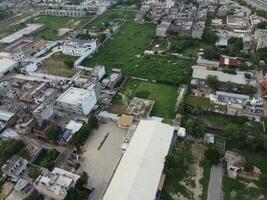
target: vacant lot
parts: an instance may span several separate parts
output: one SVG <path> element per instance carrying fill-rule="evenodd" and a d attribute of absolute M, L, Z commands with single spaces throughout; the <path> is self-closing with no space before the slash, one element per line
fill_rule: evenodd
<path fill-rule="evenodd" d="M 75 61 L 77 58 L 78 57 L 68 56 L 61 53 L 57 53 L 44 60 L 44 62 L 41 67 L 40 70 L 49 74 L 60 76 L 71 77 L 75 74 L 75 70 L 71 66 L 67 66 L 66 63 L 70 62 L 70 63 Z"/>
<path fill-rule="evenodd" d="M 66 34 L 67 32 L 84 24 L 88 22 L 92 18 L 90 17 L 68 17 L 50 16 L 41 16 L 39 17 L 34 19 L 33 22 L 36 23 L 41 23 L 46 25 L 48 27 L 42 31 L 37 33 L 37 36 L 44 38 L 42 39 L 51 40 L 56 40 L 60 38 Z"/>
<path fill-rule="evenodd" d="M 137 97 L 145 99 L 153 100 L 156 102 L 153 109 L 151 114 L 157 116 L 165 118 L 173 118 L 175 105 L 177 96 L 177 90 L 175 87 L 163 84 L 147 82 L 140 81 L 134 80 L 129 80 L 124 87 L 121 91 L 121 92 L 127 99 L 128 104 L 133 97 Z M 122 99 L 120 96 L 116 96 L 113 102 L 115 106 L 119 105 L 123 105 Z"/>
<path fill-rule="evenodd" d="M 172 154 L 167 157 L 165 167 L 166 178 L 162 194 L 161 199 L 168 200 L 200 200 L 203 192 L 203 190 L 207 190 L 205 180 L 209 177 L 204 177 L 208 174 L 205 173 L 201 163 L 204 159 L 204 151 L 205 147 L 201 144 L 193 144 L 183 140 L 177 140 L 176 146 L 173 150 Z"/>
<path fill-rule="evenodd" d="M 83 146 L 82 151 L 84 152 L 81 156 L 82 161 L 79 170 L 87 172 L 90 177 L 88 181 L 89 187 L 95 187 L 95 191 L 90 198 L 92 200 L 96 200 L 100 199 L 101 195 L 104 191 L 107 186 L 118 163 L 122 155 L 121 150 L 121 145 L 123 141 L 123 137 L 125 134 L 125 130 L 118 128 L 116 122 L 108 121 L 100 125 L 99 128 L 93 132 L 93 133 L 88 139 L 85 145 Z"/>
<path fill-rule="evenodd" d="M 115 67 L 123 69 L 123 75 L 136 76 L 151 79 L 169 81 L 174 82 L 178 80 L 185 79 L 187 80 L 191 74 L 191 67 L 194 62 L 190 60 L 178 59 L 174 57 L 147 56 L 143 56 L 143 52 L 148 46 L 152 40 L 155 34 L 155 28 L 156 28 L 154 24 L 140 24 L 130 21 L 128 21 L 114 37 L 108 40 L 99 50 L 92 58 L 89 58 L 84 61 L 83 65 L 91 67 L 97 64 L 104 65 L 108 71 Z"/>
<path fill-rule="evenodd" d="M 213 110 L 215 109 L 220 110 L 226 112 L 227 108 L 227 106 L 218 105 L 211 102 L 210 101 L 208 98 L 195 96 L 188 96 L 186 99 L 186 103 L 189 105 L 194 106 L 198 106 L 205 109 L 213 109 Z"/>

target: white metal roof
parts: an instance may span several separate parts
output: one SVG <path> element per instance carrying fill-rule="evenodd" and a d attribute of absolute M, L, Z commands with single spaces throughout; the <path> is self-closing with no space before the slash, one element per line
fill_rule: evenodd
<path fill-rule="evenodd" d="M 9 119 L 15 115 L 15 113 L 8 112 L 3 110 L 0 110 L 0 120 L 4 121 L 8 121 Z"/>
<path fill-rule="evenodd" d="M 27 24 L 27 26 L 25 28 L 21 29 L 16 32 L 11 34 L 6 37 L 1 39 L 0 42 L 1 43 L 9 43 L 13 42 L 18 39 L 24 36 L 25 35 L 29 34 L 36 31 L 45 25 L 43 24 Z"/>
<path fill-rule="evenodd" d="M 3 73 L 13 68 L 16 63 L 15 61 L 9 58 L 0 58 L 0 73 Z"/>
<path fill-rule="evenodd" d="M 141 120 L 132 138 L 128 148 L 124 154 L 118 167 L 102 200 L 154 200 L 164 165 L 166 155 L 168 154 L 169 149 L 173 135 L 174 129 L 172 126 L 155 121 L 145 120 Z"/>
<path fill-rule="evenodd" d="M 243 74 L 238 74 L 240 73 L 235 74 L 231 74 L 225 73 L 221 71 L 209 70 L 203 67 L 199 66 L 193 66 L 193 72 L 192 77 L 198 79 L 204 79 L 204 80 L 210 75 L 217 76 L 218 80 L 221 82 L 226 82 L 230 81 L 237 84 L 244 85 L 247 83 L 245 78 Z"/>

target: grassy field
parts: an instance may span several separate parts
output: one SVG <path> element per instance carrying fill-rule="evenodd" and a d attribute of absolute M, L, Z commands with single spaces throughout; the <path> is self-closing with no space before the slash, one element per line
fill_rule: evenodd
<path fill-rule="evenodd" d="M 61 53 L 57 53 L 48 58 L 44 60 L 44 62 L 40 68 L 41 71 L 46 72 L 49 74 L 60 76 L 71 77 L 75 74 L 75 70 L 72 68 L 66 65 L 65 62 L 72 61 L 74 61 L 78 58 L 76 57 L 64 55 Z"/>
<path fill-rule="evenodd" d="M 266 199 L 267 197 L 267 189 L 265 188 L 252 187 L 248 187 L 248 183 L 243 180 L 238 180 L 232 179 L 226 176 L 224 176 L 223 179 L 223 185 L 224 199 L 227 200 L 257 200 Z"/>
<path fill-rule="evenodd" d="M 141 98 L 153 100 L 156 102 L 152 111 L 151 115 L 153 115 L 169 119 L 174 117 L 174 109 L 176 101 L 177 95 L 177 91 L 175 87 L 167 85 L 155 83 L 138 81 L 134 80 L 129 80 L 120 92 L 125 95 L 128 99 L 129 102 L 134 96 Z M 114 106 L 117 107 L 118 105 L 122 105 L 122 101 L 120 97 L 116 96 L 113 101 Z"/>
<path fill-rule="evenodd" d="M 196 119 L 206 127 L 209 128 L 221 130 L 224 130 L 225 126 L 230 123 L 236 123 L 241 129 L 241 131 L 252 134 L 255 132 L 259 133 L 263 133 L 262 124 L 257 122 L 251 121 L 244 117 L 228 116 L 229 115 L 218 114 L 210 112 L 202 112 L 204 113 L 199 115 L 192 117 Z"/>
<path fill-rule="evenodd" d="M 93 21 L 89 24 L 84 27 L 84 28 L 91 29 L 101 29 L 106 27 L 106 23 L 114 23 L 123 21 L 128 20 L 133 20 L 136 13 L 134 11 L 118 10 L 109 10 L 99 16 Z"/>
<path fill-rule="evenodd" d="M 56 40 L 64 36 L 64 33 L 60 34 L 59 29 L 65 28 L 69 29 L 73 29 L 78 27 L 88 22 L 91 18 L 90 16 L 86 17 L 69 17 L 51 16 L 41 16 L 36 18 L 32 21 L 35 23 L 41 23 L 46 25 L 48 27 L 42 31 L 37 33 L 36 35 L 44 39 L 49 40 Z"/>
<path fill-rule="evenodd" d="M 186 99 L 186 103 L 189 105 L 194 106 L 198 106 L 202 108 L 219 109 L 217 110 L 226 111 L 227 109 L 227 107 L 225 106 L 215 104 L 211 102 L 210 101 L 208 98 L 202 97 L 192 96 L 188 96 Z"/>
<path fill-rule="evenodd" d="M 121 28 L 120 32 L 106 42 L 92 58 L 89 58 L 84 61 L 83 65 L 91 67 L 97 64 L 104 65 L 108 71 L 115 67 L 122 69 L 124 75 L 132 76 L 136 76 L 144 78 L 159 80 L 170 81 L 175 81 L 186 78 L 188 79 L 191 74 L 191 67 L 194 62 L 190 60 L 178 59 L 173 57 L 143 56 L 143 52 L 150 43 L 155 34 L 155 28 L 156 28 L 154 24 L 140 24 L 130 21 Z"/>

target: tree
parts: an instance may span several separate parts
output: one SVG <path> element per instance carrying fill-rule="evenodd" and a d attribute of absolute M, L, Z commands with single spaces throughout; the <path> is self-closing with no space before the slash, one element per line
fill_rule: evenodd
<path fill-rule="evenodd" d="M 212 164 L 217 165 L 220 161 L 220 156 L 221 158 L 219 151 L 215 148 L 211 146 L 206 150 L 205 151 L 205 156 Z"/>
<path fill-rule="evenodd" d="M 261 174 L 259 177 L 259 182 L 261 186 L 265 188 L 266 186 L 267 188 L 267 175 L 265 174 Z"/>
<path fill-rule="evenodd" d="M 210 28 L 206 28 L 204 31 L 203 35 L 202 36 L 202 40 L 211 44 L 213 44 L 218 40 L 218 36 L 216 35 L 215 31 L 214 31 Z"/>
<path fill-rule="evenodd" d="M 263 21 L 259 23 L 258 22 L 257 27 L 259 29 L 266 29 L 267 27 L 267 21 Z"/>
<path fill-rule="evenodd" d="M 247 172 L 249 172 L 253 171 L 254 167 L 253 163 L 249 161 L 247 161 L 244 165 L 244 170 Z"/>
<path fill-rule="evenodd" d="M 255 88 L 251 85 L 246 84 L 246 86 L 245 84 L 241 90 L 242 93 L 248 95 L 253 95 L 255 92 Z"/>
<path fill-rule="evenodd" d="M 231 140 L 239 139 L 241 135 L 240 129 L 239 129 L 237 125 L 233 123 L 228 123 L 230 124 L 226 125 L 226 128 L 225 126 L 224 132 L 226 136 L 227 137 Z"/>
<path fill-rule="evenodd" d="M 195 125 L 195 123 L 192 119 L 188 119 L 186 122 L 185 126 L 187 131 L 189 134 L 193 134 Z"/>
<path fill-rule="evenodd" d="M 75 187 L 78 188 L 83 188 L 83 186 L 87 184 L 88 180 L 89 177 L 87 173 L 83 171 L 81 174 L 79 179 L 77 180 L 76 185 Z"/>
<path fill-rule="evenodd" d="M 52 127 L 54 128 L 50 128 L 46 134 L 46 137 L 48 140 L 56 142 L 58 140 L 61 133 L 61 130 L 58 128 Z"/>
<path fill-rule="evenodd" d="M 226 81 L 226 86 L 227 90 L 232 91 L 233 91 L 235 84 L 233 82 L 229 81 L 227 83 Z"/>
<path fill-rule="evenodd" d="M 89 126 L 93 129 L 97 129 L 99 126 L 97 117 L 94 115 L 93 115 L 89 117 L 88 122 Z"/>
<path fill-rule="evenodd" d="M 38 167 L 32 167 L 29 171 L 28 176 L 33 179 L 35 179 L 40 175 L 41 171 Z"/>
<path fill-rule="evenodd" d="M 218 60 L 220 58 L 220 54 L 218 49 L 217 48 L 212 46 L 209 46 L 205 48 L 204 51 L 204 56 L 206 59 L 213 60 Z"/>
<path fill-rule="evenodd" d="M 215 88 L 217 88 L 219 82 L 217 76 L 213 75 L 208 75 L 207 78 L 207 83 L 210 87 Z"/>

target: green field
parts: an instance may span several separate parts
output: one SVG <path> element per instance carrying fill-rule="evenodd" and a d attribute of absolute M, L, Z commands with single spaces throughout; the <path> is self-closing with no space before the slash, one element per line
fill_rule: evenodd
<path fill-rule="evenodd" d="M 127 20 L 133 20 L 136 13 L 134 11 L 118 10 L 109 10 L 99 16 L 89 24 L 84 27 L 84 28 L 91 29 L 101 29 L 106 27 L 107 23 L 111 23 L 121 22 Z"/>
<path fill-rule="evenodd" d="M 91 18 L 90 16 L 86 17 L 69 17 L 51 16 L 41 16 L 36 18 L 32 21 L 35 23 L 41 23 L 46 25 L 48 27 L 42 31 L 37 33 L 36 35 L 44 39 L 49 40 L 56 40 L 64 36 L 63 31 L 62 34 L 60 34 L 58 29 L 66 28 L 69 29 L 73 29 L 78 27 L 86 23 L 88 23 Z"/>
<path fill-rule="evenodd" d="M 84 61 L 83 65 L 91 67 L 97 64 L 104 65 L 108 71 L 115 67 L 122 69 L 124 75 L 132 76 L 136 76 L 144 78 L 166 81 L 174 82 L 178 80 L 185 79 L 189 79 L 191 72 L 191 68 L 193 61 L 189 60 L 179 59 L 172 57 L 148 56 L 143 56 L 143 53 L 152 40 L 155 34 L 155 28 L 156 28 L 154 24 L 140 24 L 133 22 L 127 22 L 115 36 L 107 41 L 92 58 L 88 58 Z"/>
<path fill-rule="evenodd" d="M 127 82 L 123 89 L 120 92 L 125 95 L 128 99 L 129 102 L 133 97 L 137 97 L 147 99 L 153 100 L 156 102 L 152 111 L 151 115 L 157 116 L 169 119 L 174 117 L 174 109 L 176 101 L 177 95 L 177 91 L 175 87 L 167 85 L 156 83 L 138 81 L 134 81 L 132 80 L 128 82 Z M 113 102 L 113 103 L 115 107 L 118 105 L 122 105 L 121 97 L 117 96 L 116 96 Z"/>

